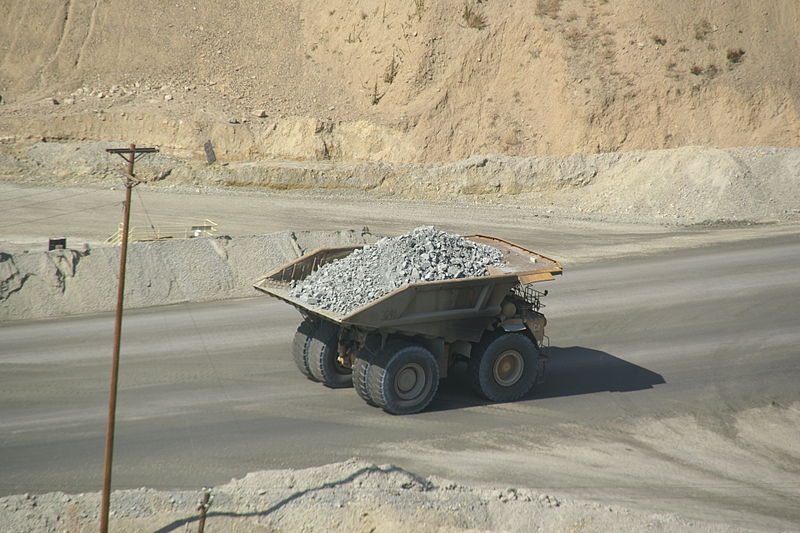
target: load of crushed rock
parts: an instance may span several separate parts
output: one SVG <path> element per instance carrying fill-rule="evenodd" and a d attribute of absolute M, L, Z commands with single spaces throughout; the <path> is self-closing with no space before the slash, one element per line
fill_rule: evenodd
<path fill-rule="evenodd" d="M 438 230 L 432 226 L 420 226 L 408 233 L 397 237 L 381 239 L 376 243 L 354 251 L 346 257 L 323 266 L 292 288 L 290 295 L 314 307 L 342 314 L 346 314 L 409 283 L 484 276 L 488 274 L 488 267 L 503 265 L 503 256 L 499 249 Z"/>

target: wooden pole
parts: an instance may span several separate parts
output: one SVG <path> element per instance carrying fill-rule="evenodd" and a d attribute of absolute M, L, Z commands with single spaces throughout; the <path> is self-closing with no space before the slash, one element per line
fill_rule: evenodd
<path fill-rule="evenodd" d="M 131 190 L 138 182 L 134 177 L 134 163 L 137 152 L 135 144 L 130 144 L 129 149 L 109 149 L 108 152 L 117 153 L 125 158 L 128 164 L 124 185 L 126 190 L 125 195 L 122 234 L 120 253 L 119 275 L 113 345 L 112 366 L 109 396 L 107 426 L 105 450 L 103 484 L 100 519 L 100 533 L 107 533 L 108 529 L 110 501 L 110 495 L 116 412 L 119 366 L 126 266 L 130 212 L 131 206 Z M 154 148 L 140 148 L 138 152 L 143 153 L 156 152 Z"/>
<path fill-rule="evenodd" d="M 127 176 L 125 180 L 125 195 L 119 273 L 113 347 L 111 379 L 109 397 L 107 427 L 104 464 L 104 472 L 100 524 L 100 533 L 107 533 L 110 502 L 110 494 L 117 396 L 120 351 L 126 265 L 131 198 L 131 191 L 134 185 L 133 174 L 135 154 L 135 145 L 131 143 L 128 158 Z"/>

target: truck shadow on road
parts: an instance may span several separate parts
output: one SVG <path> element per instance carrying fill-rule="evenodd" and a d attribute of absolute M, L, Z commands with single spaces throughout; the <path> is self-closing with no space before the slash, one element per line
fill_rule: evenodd
<path fill-rule="evenodd" d="M 662 375 L 640 366 L 602 351 L 577 346 L 579 347 L 550 347 L 547 352 L 550 358 L 545 383 L 539 385 L 534 391 L 532 398 L 544 398 L 585 394 L 600 392 L 625 392 L 651 389 L 656 385 L 667 383 Z"/>
<path fill-rule="evenodd" d="M 651 389 L 656 385 L 667 383 L 661 375 L 643 367 L 602 351 L 578 346 L 571 347 L 551 347 L 546 351 L 550 359 L 547 366 L 545 382 L 537 385 L 533 390 L 519 401 L 587 394 L 602 392 L 625 392 Z M 459 365 L 452 370 L 450 376 L 441 382 L 437 396 L 429 407 L 427 411 L 441 411 L 466 407 L 492 404 L 471 391 L 466 365 Z"/>

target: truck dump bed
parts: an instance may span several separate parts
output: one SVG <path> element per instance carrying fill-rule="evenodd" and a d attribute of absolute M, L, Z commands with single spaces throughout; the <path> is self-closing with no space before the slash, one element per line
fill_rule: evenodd
<path fill-rule="evenodd" d="M 282 300 L 299 309 L 302 313 L 316 315 L 339 324 L 353 326 L 368 330 L 378 330 L 451 339 L 479 340 L 479 335 L 499 312 L 503 298 L 516 286 L 551 280 L 563 271 L 561 265 L 555 260 L 499 238 L 481 235 L 471 235 L 467 239 L 494 247 L 502 252 L 505 264 L 500 268 L 491 267 L 489 276 L 412 283 L 403 286 L 345 315 L 335 313 L 314 307 L 290 295 L 292 281 L 302 281 L 322 265 L 347 256 L 361 245 L 318 249 L 274 270 L 257 280 L 254 286 L 259 291 Z"/>

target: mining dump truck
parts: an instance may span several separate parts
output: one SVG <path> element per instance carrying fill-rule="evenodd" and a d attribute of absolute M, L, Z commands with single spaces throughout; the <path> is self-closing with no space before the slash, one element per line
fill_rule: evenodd
<path fill-rule="evenodd" d="M 344 315 L 317 308 L 290 295 L 293 283 L 303 280 L 322 265 L 345 257 L 361 245 L 318 249 L 274 270 L 257 280 L 254 287 L 297 308 L 304 317 L 295 334 L 292 348 L 294 361 L 302 374 L 331 388 L 353 387 L 363 400 L 392 414 L 410 414 L 424 410 L 435 396 L 440 378 L 444 378 L 456 363 L 466 361 L 470 380 L 476 392 L 489 401 L 508 402 L 521 398 L 543 379 L 547 357 L 544 352 L 546 318 L 541 312 L 541 297 L 547 294 L 534 288 L 537 283 L 552 280 L 563 271 L 561 265 L 555 260 L 501 239 L 482 235 L 470 235 L 466 239 L 494 247 L 502 252 L 505 264 L 501 267 L 490 267 L 488 276 L 409 283 Z"/>

